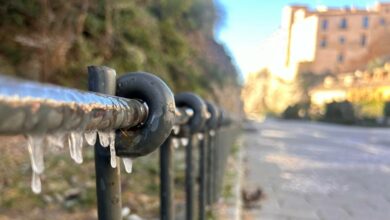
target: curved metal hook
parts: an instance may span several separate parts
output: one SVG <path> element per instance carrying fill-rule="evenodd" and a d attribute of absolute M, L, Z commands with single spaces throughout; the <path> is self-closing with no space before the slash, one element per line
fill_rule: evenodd
<path fill-rule="evenodd" d="M 138 99 L 146 103 L 149 109 L 148 119 L 139 127 L 127 130 L 120 130 L 117 132 L 116 143 L 116 151 L 118 156 L 131 157 L 139 157 L 150 153 L 159 147 L 164 142 L 171 132 L 174 124 L 175 116 L 175 103 L 173 94 L 167 85 L 158 77 L 149 73 L 141 72 L 136 72 L 132 73 L 129 73 L 117 79 L 117 89 L 116 94 L 119 96 L 134 99 Z"/>

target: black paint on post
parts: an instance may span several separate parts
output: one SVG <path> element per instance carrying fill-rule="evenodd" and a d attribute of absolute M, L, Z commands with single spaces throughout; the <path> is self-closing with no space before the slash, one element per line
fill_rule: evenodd
<path fill-rule="evenodd" d="M 112 168 L 110 164 L 110 155 L 109 148 L 103 148 L 100 143 L 98 138 L 95 147 L 95 162 L 96 182 L 96 186 L 98 209 L 98 220 L 118 220 L 122 219 L 121 212 L 122 207 L 121 202 L 120 171 L 120 167 L 118 162 L 116 168 Z M 90 91 L 102 93 L 110 95 L 115 95 L 116 87 L 116 71 L 110 68 L 102 66 L 88 66 L 88 82 Z"/>
<path fill-rule="evenodd" d="M 185 161 L 186 165 L 185 174 L 185 181 L 186 201 L 186 220 L 192 220 L 193 218 L 193 213 L 194 205 L 193 207 L 194 193 L 194 185 L 193 164 L 193 158 L 192 156 L 193 152 L 193 148 L 192 143 L 193 135 L 188 136 L 188 144 L 186 147 L 186 152 Z"/>
<path fill-rule="evenodd" d="M 172 138 L 168 137 L 166 141 L 162 145 L 160 148 L 160 206 L 160 220 L 174 220 L 173 197 L 173 189 L 174 185 L 173 176 L 173 158 L 172 160 L 173 153 Z"/>
<path fill-rule="evenodd" d="M 210 193 L 208 196 L 209 200 L 210 199 L 209 204 L 211 207 L 209 208 L 211 208 L 215 201 L 215 197 L 216 185 L 217 178 L 216 177 L 218 171 L 217 170 L 217 150 L 216 133 L 217 133 L 216 129 L 212 136 L 211 134 L 209 137 L 210 137 L 209 141 L 210 151 L 210 156 L 209 154 L 210 160 Z"/>
<path fill-rule="evenodd" d="M 210 206 L 211 206 L 212 202 L 212 194 L 213 182 L 212 184 L 213 178 L 213 138 L 210 134 L 210 132 L 209 131 L 206 135 L 207 139 L 208 137 L 207 148 L 207 186 L 206 190 L 207 200 L 207 205 Z"/>
<path fill-rule="evenodd" d="M 206 196 L 206 153 L 207 139 L 207 135 L 208 131 L 206 130 L 203 137 L 200 141 L 199 150 L 199 220 L 205 220 L 206 216 L 205 214 Z"/>

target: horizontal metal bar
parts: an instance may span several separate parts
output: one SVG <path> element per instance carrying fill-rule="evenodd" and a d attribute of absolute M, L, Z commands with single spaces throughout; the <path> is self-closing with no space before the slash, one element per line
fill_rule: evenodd
<path fill-rule="evenodd" d="M 133 127 L 140 124 L 146 120 L 148 113 L 148 109 L 146 105 L 137 100 L 127 99 L 119 97 L 84 91 L 46 84 L 19 80 L 10 77 L 0 76 L 0 134 L 48 133 L 52 133 L 60 131 L 95 130 L 104 130 L 126 128 Z"/>

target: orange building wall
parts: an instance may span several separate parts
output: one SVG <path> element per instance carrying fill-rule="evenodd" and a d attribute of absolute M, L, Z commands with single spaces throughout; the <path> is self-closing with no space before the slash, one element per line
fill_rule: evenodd
<path fill-rule="evenodd" d="M 336 73 L 353 71 L 357 69 L 364 69 L 369 61 L 377 57 L 390 54 L 390 3 L 381 3 L 369 10 L 355 9 L 332 9 L 311 11 L 307 8 L 302 6 L 289 6 L 284 10 L 283 15 L 282 28 L 286 28 L 288 32 L 288 42 L 286 50 L 285 63 L 287 68 L 297 73 L 307 71 L 316 73 L 329 72 Z M 340 22 L 344 17 L 348 23 L 346 29 L 340 28 Z M 363 18 L 368 17 L 368 28 L 363 27 Z M 322 22 L 326 19 L 328 24 L 326 30 L 322 30 Z M 361 45 L 361 38 L 363 34 L 366 39 L 365 45 Z M 326 39 L 326 47 L 322 47 L 321 42 Z M 339 42 L 341 37 L 345 39 L 344 43 Z M 343 56 L 343 61 L 339 60 L 339 56 Z M 381 24 L 382 18 L 386 24 Z"/>

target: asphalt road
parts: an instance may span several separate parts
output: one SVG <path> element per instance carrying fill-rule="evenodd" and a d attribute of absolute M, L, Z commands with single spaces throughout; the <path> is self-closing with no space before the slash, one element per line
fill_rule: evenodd
<path fill-rule="evenodd" d="M 347 220 L 351 219 L 372 220 L 385 220 L 390 219 L 390 129 L 376 128 L 364 128 L 307 122 L 291 121 L 285 121 L 272 119 L 253 125 L 257 129 L 244 134 L 246 166 L 245 188 L 249 191 L 259 187 L 264 191 L 266 198 L 260 201 L 260 205 L 255 205 L 247 211 L 249 219 L 271 220 L 297 219 L 308 220 Z"/>

